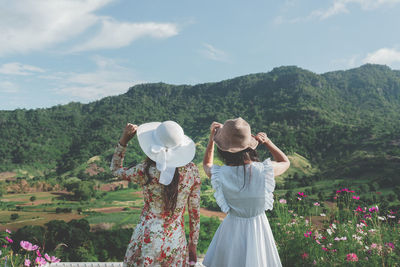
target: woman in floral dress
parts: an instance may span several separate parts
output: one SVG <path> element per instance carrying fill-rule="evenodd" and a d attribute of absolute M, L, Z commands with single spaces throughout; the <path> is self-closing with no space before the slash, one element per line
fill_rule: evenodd
<path fill-rule="evenodd" d="M 111 170 L 116 177 L 139 184 L 143 187 L 144 205 L 139 221 L 130 240 L 126 253 L 123 266 L 185 266 L 194 265 L 197 260 L 196 251 L 199 234 L 200 220 L 199 212 L 200 204 L 200 179 L 197 166 L 192 162 L 195 152 L 195 146 L 192 140 L 183 134 L 183 129 L 176 123 L 171 121 L 147 123 L 139 126 L 128 123 L 116 148 L 111 163 Z M 137 132 L 139 143 L 143 151 L 148 156 L 145 161 L 131 168 L 123 168 L 123 161 L 127 144 Z M 186 203 L 188 207 L 190 232 L 188 246 L 186 241 L 184 225 L 184 214 Z"/>

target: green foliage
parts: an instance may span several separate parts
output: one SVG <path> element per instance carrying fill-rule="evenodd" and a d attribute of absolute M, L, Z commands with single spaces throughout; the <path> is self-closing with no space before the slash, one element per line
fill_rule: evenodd
<path fill-rule="evenodd" d="M 212 121 L 223 121 L 229 118 L 240 116 L 249 121 L 254 132 L 266 131 L 273 141 L 286 152 L 291 153 L 296 152 L 308 159 L 317 167 L 335 168 L 337 160 L 346 160 L 353 153 L 361 148 L 368 153 L 363 158 L 383 152 L 392 157 L 400 157 L 400 151 L 398 138 L 400 113 L 395 111 L 400 110 L 400 73 L 385 66 L 367 64 L 359 68 L 346 71 L 332 72 L 320 75 L 295 67 L 285 67 L 275 68 L 271 72 L 248 75 L 216 83 L 176 86 L 161 83 L 137 85 L 129 89 L 127 93 L 86 104 L 75 103 L 44 109 L 28 110 L 0 111 L 0 138 L 9 141 L 0 143 L 0 170 L 10 170 L 18 166 L 33 166 L 43 169 L 55 168 L 59 174 L 75 169 L 94 155 L 101 155 L 101 160 L 95 164 L 107 167 L 115 144 L 125 123 L 129 121 L 139 124 L 150 121 L 174 120 L 182 125 L 186 133 L 193 138 L 198 145 L 198 152 L 195 160 L 200 161 L 206 145 L 209 126 Z M 130 146 L 127 156 L 129 163 L 136 163 L 144 158 L 135 139 Z M 91 179 L 82 170 L 78 176 L 85 180 Z M 262 158 L 268 154 L 265 150 L 260 150 Z M 357 172 L 356 165 L 352 170 Z"/>
<path fill-rule="evenodd" d="M 285 202 L 274 201 L 273 213 L 268 216 L 283 266 L 379 266 L 397 266 L 400 259 L 400 252 L 397 246 L 400 240 L 400 228 L 398 224 L 398 218 L 387 208 L 384 202 L 368 204 L 365 198 L 355 199 L 358 193 L 351 190 L 341 189 L 335 194 L 336 198 L 335 204 L 325 200 L 316 205 L 315 200 L 304 198 L 300 201 L 296 199 Z M 331 208 L 328 210 L 322 206 L 324 202 L 330 204 Z"/>
<path fill-rule="evenodd" d="M 19 218 L 19 214 L 17 213 L 13 213 L 10 215 L 10 218 L 11 220 L 15 220 Z"/>
<path fill-rule="evenodd" d="M 104 231 L 90 232 L 89 222 L 81 218 L 81 220 L 73 220 L 68 223 L 60 220 L 53 220 L 46 224 L 45 227 L 37 226 L 25 226 L 21 228 L 11 236 L 14 241 L 12 245 L 14 251 L 18 251 L 20 241 L 24 240 L 38 245 L 43 249 L 42 254 L 54 251 L 56 255 L 63 261 L 77 262 L 82 261 L 86 262 L 107 261 L 121 261 L 124 255 L 133 229 L 121 229 Z"/>

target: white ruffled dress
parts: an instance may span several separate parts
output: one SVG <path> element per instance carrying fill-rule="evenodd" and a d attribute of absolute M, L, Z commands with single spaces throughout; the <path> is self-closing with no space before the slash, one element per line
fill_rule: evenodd
<path fill-rule="evenodd" d="M 282 266 L 271 229 L 267 218 L 264 211 L 273 209 L 273 193 L 275 186 L 273 168 L 269 158 L 263 162 L 253 162 L 244 166 L 220 166 L 214 165 L 211 170 L 212 175 L 211 180 L 212 185 L 215 190 L 215 198 L 222 211 L 228 214 L 217 230 L 211 242 L 202 265 L 209 267 L 249 267 Z"/>

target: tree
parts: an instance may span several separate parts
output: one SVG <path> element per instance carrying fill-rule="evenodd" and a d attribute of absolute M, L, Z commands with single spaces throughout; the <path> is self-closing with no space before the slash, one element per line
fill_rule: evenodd
<path fill-rule="evenodd" d="M 19 214 L 15 213 L 13 213 L 10 215 L 10 219 L 14 221 L 15 220 L 19 218 Z"/>

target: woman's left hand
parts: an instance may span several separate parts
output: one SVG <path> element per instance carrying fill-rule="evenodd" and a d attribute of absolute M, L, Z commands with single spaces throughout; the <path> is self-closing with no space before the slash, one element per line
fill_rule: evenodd
<path fill-rule="evenodd" d="M 120 140 L 120 144 L 123 146 L 126 146 L 129 141 L 133 138 L 136 133 L 138 126 L 134 124 L 128 123 L 127 124 L 123 132 L 122 136 Z"/>

